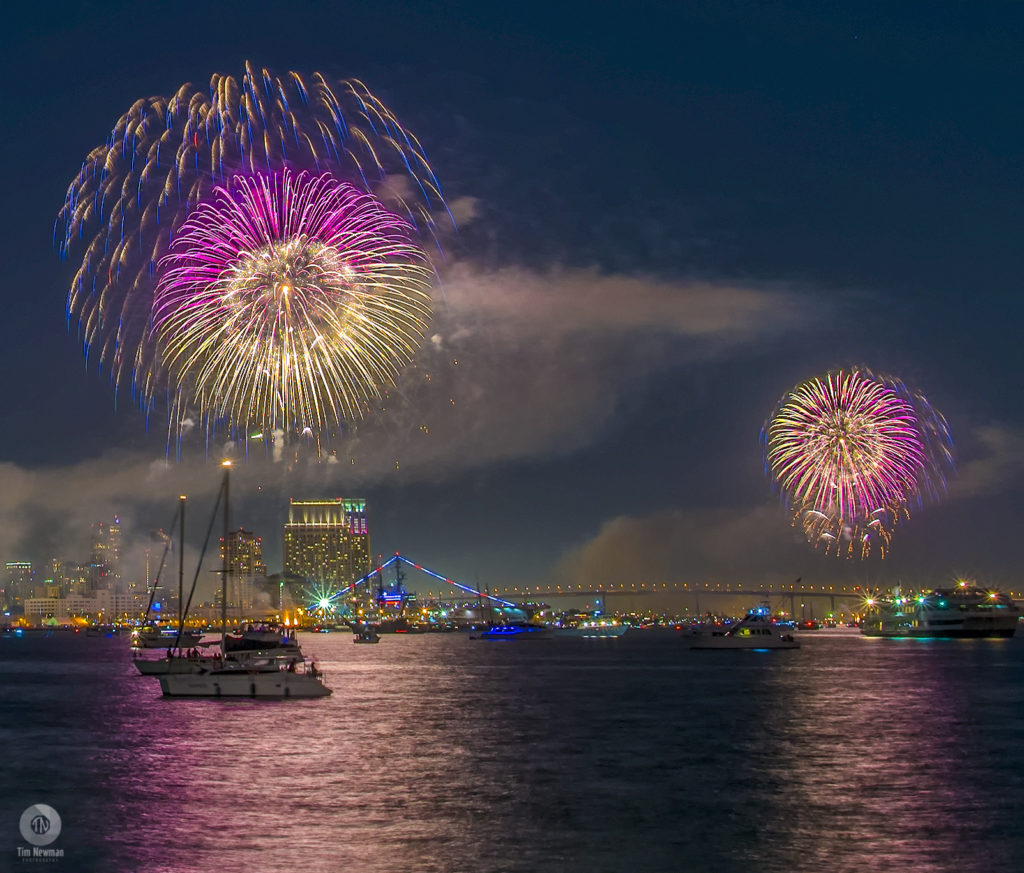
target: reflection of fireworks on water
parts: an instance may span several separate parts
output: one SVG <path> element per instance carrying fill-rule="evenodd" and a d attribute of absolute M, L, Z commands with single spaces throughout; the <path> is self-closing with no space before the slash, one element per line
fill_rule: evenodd
<path fill-rule="evenodd" d="M 944 488 L 946 470 L 952 466 L 951 442 L 945 421 L 919 393 L 910 392 L 903 383 L 861 370 L 832 372 L 799 385 L 782 398 L 762 432 L 767 472 L 779 487 L 809 541 L 849 557 L 857 548 L 866 557 L 876 545 L 883 557 L 896 524 L 907 515 L 910 503 L 937 496 Z"/>
<path fill-rule="evenodd" d="M 234 192 L 218 187 L 216 204 L 201 203 L 183 224 L 168 253 L 160 262 L 152 316 L 158 366 L 178 388 L 172 403 L 171 427 L 186 420 L 193 404 L 209 431 L 217 421 L 266 433 L 281 430 L 313 439 L 343 419 L 361 418 L 368 404 L 398 382 L 398 375 L 418 347 L 430 316 L 428 274 L 421 251 L 411 244 L 409 224 L 384 210 L 376 199 L 330 177 L 284 172 L 278 175 L 235 178 Z"/>
<path fill-rule="evenodd" d="M 439 187 L 416 138 L 402 127 L 390 110 L 358 80 L 331 82 L 320 74 L 276 76 L 248 65 L 241 79 L 216 74 L 207 89 L 184 85 L 171 97 L 139 99 L 118 121 L 105 144 L 93 150 L 72 182 L 58 223 L 64 225 L 58 241 L 63 255 L 80 243 L 86 247 L 66 303 L 69 321 L 76 322 L 87 354 L 96 356 L 118 386 L 130 383 L 141 405 L 150 407 L 167 374 L 154 370 L 153 345 L 148 341 L 156 269 L 180 227 L 200 203 L 209 202 L 217 185 L 232 189 L 234 177 L 306 169 L 318 176 L 326 172 L 367 192 L 389 178 L 400 182 L 388 187 L 412 226 L 429 233 L 433 230 L 432 210 L 445 208 Z"/>

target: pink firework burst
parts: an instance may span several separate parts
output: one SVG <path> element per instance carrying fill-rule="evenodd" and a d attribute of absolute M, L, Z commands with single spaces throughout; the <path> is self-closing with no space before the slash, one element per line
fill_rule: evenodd
<path fill-rule="evenodd" d="M 213 202 L 199 204 L 187 219 L 160 264 L 151 328 L 157 351 L 157 367 L 173 387 L 171 428 L 178 428 L 196 412 L 209 432 L 219 425 L 258 430 L 265 434 L 311 431 L 321 435 L 345 420 L 359 419 L 369 402 L 396 384 L 400 372 L 418 348 L 430 318 L 429 272 L 423 252 L 412 243 L 409 222 L 387 211 L 375 198 L 329 175 L 285 172 L 234 178 L 231 189 L 218 187 Z"/>
<path fill-rule="evenodd" d="M 764 436 L 766 469 L 781 489 L 798 522 L 812 542 L 825 544 L 826 549 L 849 555 L 858 543 L 863 557 L 877 543 L 883 556 L 896 523 L 907 513 L 908 503 L 919 495 L 927 477 L 928 446 L 913 405 L 893 387 L 862 371 L 834 371 L 799 385 L 782 399 L 766 426 Z"/>

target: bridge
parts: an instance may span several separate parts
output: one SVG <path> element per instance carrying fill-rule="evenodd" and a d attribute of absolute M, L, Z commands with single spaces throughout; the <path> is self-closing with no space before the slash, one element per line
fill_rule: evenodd
<path fill-rule="evenodd" d="M 457 591 L 481 601 L 488 600 L 500 607 L 509 608 L 565 598 L 596 598 L 606 610 L 607 598 L 670 595 L 693 597 L 699 608 L 700 598 L 705 598 L 705 603 L 720 598 L 745 598 L 751 602 L 778 600 L 789 603 L 789 615 L 796 615 L 798 602 L 802 608 L 809 606 L 813 617 L 815 606 L 828 607 L 828 612 L 862 612 L 865 599 L 884 591 L 878 587 L 840 584 L 820 585 L 803 583 L 802 578 L 786 584 L 742 584 L 669 582 L 649 583 L 644 582 L 615 585 L 564 585 L 498 586 L 481 589 L 450 578 L 400 554 L 396 554 L 347 587 L 332 593 L 331 601 L 346 595 L 376 578 L 381 580 L 383 571 L 392 566 L 409 566 L 443 584 L 437 592 L 426 591 L 428 597 L 443 597 L 447 590 Z M 1009 595 L 1020 602 L 1024 592 L 1010 591 Z"/>
<path fill-rule="evenodd" d="M 790 614 L 795 616 L 798 600 L 802 607 L 810 601 L 824 607 L 826 601 L 830 612 L 836 612 L 838 597 L 845 611 L 856 612 L 871 590 L 858 586 L 820 586 L 799 584 L 801 580 L 787 585 L 745 586 L 741 583 L 733 586 L 716 583 L 636 583 L 608 586 L 565 585 L 505 586 L 481 589 L 447 577 L 401 554 L 397 553 L 350 585 L 331 594 L 327 601 L 333 602 L 376 579 L 382 579 L 384 571 L 390 567 L 408 566 L 443 584 L 437 592 L 431 590 L 426 593 L 428 597 L 443 597 L 449 588 L 481 601 L 488 600 L 500 607 L 511 608 L 540 601 L 547 602 L 561 598 L 595 598 L 607 610 L 609 596 L 690 595 L 696 598 L 699 613 L 699 598 L 744 597 L 752 601 L 759 601 L 782 597 L 789 600 Z M 842 602 L 855 598 L 854 604 Z M 812 604 L 811 615 L 815 614 Z"/>

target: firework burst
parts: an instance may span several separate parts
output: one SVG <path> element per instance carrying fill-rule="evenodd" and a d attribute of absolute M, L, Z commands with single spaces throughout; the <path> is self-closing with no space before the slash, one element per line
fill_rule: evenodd
<path fill-rule="evenodd" d="M 241 79 L 215 74 L 206 90 L 184 84 L 173 96 L 139 99 L 117 122 L 105 144 L 92 150 L 69 188 L 55 231 L 63 257 L 83 245 L 82 259 L 67 297 L 68 322 L 76 324 L 87 355 L 109 370 L 116 386 L 131 385 L 141 405 L 150 406 L 161 374 L 154 370 L 153 348 L 149 343 L 154 284 L 158 266 L 181 226 L 200 204 L 211 201 L 215 187 L 231 187 L 233 177 L 278 173 L 286 168 L 332 174 L 367 192 L 394 175 L 411 181 L 394 189 L 410 191 L 398 208 L 419 232 L 433 232 L 432 212 L 445 208 L 438 183 L 416 138 L 402 127 L 391 111 L 357 79 L 332 82 L 317 72 L 308 78 L 293 72 L 280 77 L 247 64 Z"/>
<path fill-rule="evenodd" d="M 430 317 L 429 272 L 423 253 L 410 241 L 412 227 L 370 196 L 330 176 L 284 173 L 235 178 L 232 189 L 217 187 L 215 203 L 201 203 L 187 219 L 159 265 L 159 279 L 154 298 L 152 331 L 158 369 L 178 388 L 172 399 L 172 429 L 197 412 L 209 432 L 219 426 L 322 435 L 341 421 L 360 418 L 367 404 L 391 388 L 419 345 Z"/>
<path fill-rule="evenodd" d="M 766 470 L 781 492 L 808 540 L 838 554 L 867 556 L 876 545 L 883 557 L 897 523 L 907 516 L 910 503 L 937 495 L 944 487 L 944 468 L 951 463 L 951 443 L 945 422 L 920 394 L 911 393 L 902 383 L 860 370 L 832 372 L 801 384 L 784 396 L 762 431 Z"/>

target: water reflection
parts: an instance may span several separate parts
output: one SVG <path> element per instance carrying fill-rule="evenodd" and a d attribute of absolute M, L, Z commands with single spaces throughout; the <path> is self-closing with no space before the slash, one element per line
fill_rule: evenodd
<path fill-rule="evenodd" d="M 471 642 L 462 635 L 386 638 L 378 646 L 353 646 L 346 635 L 319 635 L 303 641 L 318 657 L 334 696 L 306 701 L 163 700 L 156 682 L 136 675 L 121 641 L 34 638 L 0 650 L 0 741 L 10 753 L 0 792 L 0 818 L 11 824 L 29 802 L 51 802 L 64 816 L 69 869 L 179 871 L 184 869 L 421 870 L 762 870 L 1013 870 L 1012 853 L 1024 851 L 1014 811 L 1024 803 L 1024 730 L 1017 715 L 1024 700 L 1017 680 L 1024 658 L 1024 641 L 925 644 L 817 636 L 795 653 L 688 652 L 676 641 Z"/>
<path fill-rule="evenodd" d="M 993 662 L 1003 657 L 1008 641 L 889 641 L 806 637 L 801 658 L 769 675 L 775 701 L 763 715 L 764 731 L 748 750 L 765 776 L 767 787 L 753 817 L 774 869 L 784 869 L 796 859 L 804 869 L 841 870 L 1018 870 L 1005 838 L 1014 824 L 994 813 L 1014 751 L 1003 758 L 985 739 L 977 692 L 992 678 Z M 987 693 L 1000 697 L 998 686 L 988 686 Z"/>

